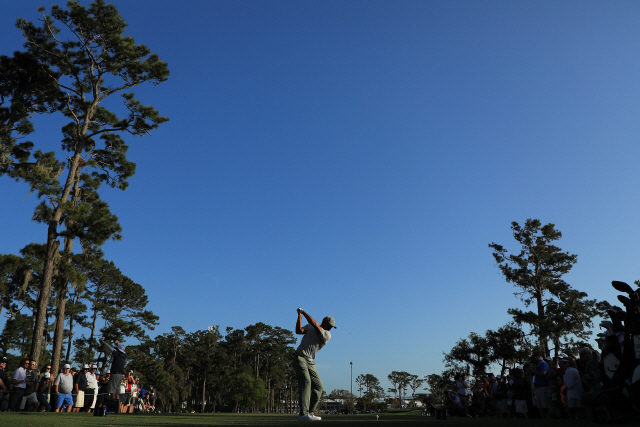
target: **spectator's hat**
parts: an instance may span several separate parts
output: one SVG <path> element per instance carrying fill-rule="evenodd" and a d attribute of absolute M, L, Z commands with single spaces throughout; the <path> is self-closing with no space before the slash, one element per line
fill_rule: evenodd
<path fill-rule="evenodd" d="M 107 369 L 105 372 L 105 374 L 110 374 L 110 369 Z"/>
<path fill-rule="evenodd" d="M 69 364 L 65 364 L 63 367 L 63 369 L 71 369 L 71 366 Z"/>
<path fill-rule="evenodd" d="M 0 356 L 0 363 L 7 363 L 8 360 L 6 356 L 2 356 L 1 358 Z"/>
<path fill-rule="evenodd" d="M 91 369 L 97 369 L 97 365 L 96 364 L 92 364 L 94 365 L 91 365 Z"/>
<path fill-rule="evenodd" d="M 47 379 L 51 377 L 51 374 L 49 372 L 45 372 L 44 377 L 44 378 L 48 378 Z"/>
<path fill-rule="evenodd" d="M 501 375 L 497 375 L 496 378 L 499 379 L 501 378 Z"/>
<path fill-rule="evenodd" d="M 520 365 L 519 365 L 514 369 L 523 370 L 523 367 Z"/>
<path fill-rule="evenodd" d="M 89 369 L 92 367 L 88 364 L 85 364 L 83 368 L 84 369 Z"/>

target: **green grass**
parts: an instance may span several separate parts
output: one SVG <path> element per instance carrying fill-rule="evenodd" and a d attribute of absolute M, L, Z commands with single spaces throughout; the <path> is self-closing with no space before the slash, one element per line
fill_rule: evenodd
<path fill-rule="evenodd" d="M 306 425 L 310 422 L 299 422 L 296 415 L 262 414 L 143 414 L 109 415 L 105 417 L 94 417 L 90 414 L 82 413 L 0 413 L 0 425 L 5 426 L 35 427 L 44 426 L 67 427 L 102 426 L 125 426 L 129 427 L 144 426 L 154 427 L 187 426 L 281 426 Z M 419 411 L 396 411 L 388 413 L 381 413 L 379 422 L 373 414 L 353 415 L 327 415 L 319 422 L 321 426 L 354 427 L 374 426 L 379 427 L 429 426 L 433 427 L 444 426 L 494 427 L 509 426 L 540 427 L 550 425 L 560 427 L 581 427 L 585 425 L 596 425 L 587 421 L 553 420 L 549 421 L 535 420 L 517 420 L 502 418 L 470 418 L 449 417 L 445 422 L 434 418 L 421 416 Z"/>

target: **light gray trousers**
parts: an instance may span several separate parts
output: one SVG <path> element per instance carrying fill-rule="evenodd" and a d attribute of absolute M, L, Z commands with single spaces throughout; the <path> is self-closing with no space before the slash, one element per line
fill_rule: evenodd
<path fill-rule="evenodd" d="M 296 353 L 293 362 L 293 367 L 297 375 L 299 388 L 299 401 L 300 415 L 306 415 L 315 411 L 321 398 L 323 390 L 323 386 L 318 373 L 315 367 L 315 361 L 309 361 Z"/>

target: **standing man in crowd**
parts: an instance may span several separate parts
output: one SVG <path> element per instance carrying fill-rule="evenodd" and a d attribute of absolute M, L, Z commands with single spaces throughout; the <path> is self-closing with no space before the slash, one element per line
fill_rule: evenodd
<path fill-rule="evenodd" d="M 88 384 L 86 375 L 87 375 L 89 366 L 84 364 L 81 371 L 74 376 L 74 393 L 77 396 L 74 405 L 73 412 L 79 412 L 83 411 L 84 407 L 85 392 Z"/>
<path fill-rule="evenodd" d="M 143 384 L 139 384 L 138 393 L 138 397 L 140 405 L 140 407 L 143 411 L 146 409 L 147 405 L 147 392 Z"/>
<path fill-rule="evenodd" d="M 125 398 L 123 402 L 124 407 L 123 411 L 128 413 L 132 404 L 132 389 L 134 381 L 133 376 L 133 371 L 129 370 L 125 378 L 126 382 L 125 383 Z"/>
<path fill-rule="evenodd" d="M 20 364 L 20 367 L 14 371 L 12 381 L 12 390 L 9 405 L 9 411 L 18 411 L 23 397 L 27 386 L 27 370 L 30 363 L 30 359 L 23 359 Z"/>
<path fill-rule="evenodd" d="M 534 380 L 534 395 L 536 402 L 536 406 L 540 412 L 541 418 L 546 419 L 550 408 L 551 408 L 551 390 L 549 386 L 549 375 L 548 377 L 549 368 L 548 364 L 545 362 L 543 354 L 537 353 L 532 359 L 533 364 L 537 363 L 534 368 L 532 374 L 535 375 Z"/>
<path fill-rule="evenodd" d="M 505 378 L 501 375 L 497 375 L 496 378 L 497 387 L 496 391 L 494 395 L 495 406 L 497 410 L 497 414 L 501 416 L 508 416 L 507 395 L 509 388 L 508 384 Z"/>
<path fill-rule="evenodd" d="M 99 383 L 98 393 L 95 406 L 100 407 L 106 406 L 106 404 L 103 404 L 107 391 L 110 378 L 110 370 L 106 370 L 105 373 L 98 378 L 98 385 Z"/>
<path fill-rule="evenodd" d="M 456 379 L 455 386 L 462 405 L 464 416 L 470 417 L 469 412 L 469 393 L 470 383 L 467 379 L 466 374 L 459 374 Z"/>
<path fill-rule="evenodd" d="M 90 412 L 90 410 L 94 408 L 95 400 L 95 395 L 97 394 L 98 384 L 98 380 L 96 376 L 97 369 L 97 365 L 93 364 L 94 365 L 87 365 L 91 367 L 89 371 L 86 375 L 87 381 L 87 387 L 85 391 L 84 404 L 84 408 L 85 412 Z"/>
<path fill-rule="evenodd" d="M 8 399 L 7 395 L 9 384 L 6 375 L 7 356 L 2 356 L 0 359 L 0 411 L 6 410 L 8 403 L 7 399 Z"/>
<path fill-rule="evenodd" d="M 135 412 L 138 408 L 139 401 L 140 399 L 139 392 L 140 388 L 139 381 L 139 377 L 135 377 L 132 386 L 131 395 L 132 393 L 132 403 L 133 409 Z"/>
<path fill-rule="evenodd" d="M 153 386 L 154 385 L 150 385 L 149 388 L 148 393 L 148 397 L 150 408 L 152 412 L 155 412 L 156 396 L 156 391 Z"/>
<path fill-rule="evenodd" d="M 293 367 L 297 375 L 299 386 L 299 406 L 300 410 L 298 420 L 305 421 L 314 421 L 321 420 L 321 418 L 313 415 L 320 400 L 323 390 L 323 386 L 318 373 L 315 367 L 315 357 L 317 353 L 331 338 L 330 329 L 336 327 L 334 318 L 330 316 L 325 317 L 320 325 L 308 314 L 302 308 L 297 309 L 298 316 L 295 330 L 296 334 L 304 335 L 297 350 L 293 362 Z M 303 315 L 309 323 L 303 327 L 301 323 Z"/>
<path fill-rule="evenodd" d="M 36 393 L 36 389 L 38 381 L 39 375 L 39 371 L 37 367 L 37 363 L 34 361 L 30 361 L 29 366 L 27 370 L 27 381 L 23 397 L 23 404 L 20 409 L 24 408 L 24 409 L 29 411 L 37 409 L 38 405 L 38 401 Z"/>
<path fill-rule="evenodd" d="M 568 404 L 568 409 L 571 419 L 582 419 L 584 410 L 583 401 L 583 391 L 582 382 L 579 371 L 577 370 L 575 361 L 571 359 L 561 359 L 566 367 L 566 371 L 563 378 L 564 383 L 566 387 L 566 393 Z"/>
<path fill-rule="evenodd" d="M 54 383 L 54 391 L 57 395 L 57 400 L 55 408 L 55 412 L 60 412 L 63 405 L 66 406 L 66 412 L 69 413 L 72 411 L 73 403 L 72 393 L 74 386 L 73 376 L 71 373 L 71 367 L 69 364 L 65 364 L 63 368 L 63 372 L 56 377 Z"/>
<path fill-rule="evenodd" d="M 127 377 L 123 375 L 120 385 L 119 390 L 120 412 L 122 413 L 126 413 L 128 409 L 127 402 L 128 398 L 127 389 Z"/>
<path fill-rule="evenodd" d="M 126 361 L 125 346 L 116 341 L 116 348 L 109 346 L 101 337 L 100 342 L 106 346 L 112 353 L 112 362 L 110 370 L 110 378 L 107 389 L 107 393 L 111 395 L 112 399 L 118 399 L 119 389 L 125 367 Z"/>

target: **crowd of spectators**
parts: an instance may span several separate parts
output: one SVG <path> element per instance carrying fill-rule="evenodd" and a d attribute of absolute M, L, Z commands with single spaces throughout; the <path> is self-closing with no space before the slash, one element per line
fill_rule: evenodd
<path fill-rule="evenodd" d="M 96 364 L 86 364 L 79 370 L 73 368 L 67 363 L 57 374 L 51 373 L 51 364 L 45 364 L 40 371 L 36 362 L 29 359 L 22 359 L 18 367 L 11 371 L 7 369 L 7 357 L 0 357 L 0 411 L 51 412 L 89 412 L 97 408 L 107 406 L 107 399 L 113 397 L 119 400 L 120 412 L 155 412 L 156 392 L 152 385 L 145 388 L 131 370 L 118 377 L 117 391 L 112 397 L 109 389 L 111 377 L 109 368 L 102 375 L 98 370 Z"/>
<path fill-rule="evenodd" d="M 534 355 L 527 366 L 517 366 L 505 375 L 495 375 L 491 373 L 476 379 L 473 386 L 464 374 L 457 376 L 450 390 L 445 391 L 445 401 L 449 414 L 467 417 L 489 416 L 519 418 L 563 418 L 580 419 L 593 418 L 590 404 L 593 398 L 601 389 L 599 366 L 600 353 L 588 347 L 580 349 L 577 357 L 571 354 L 561 354 L 557 357 L 553 358 L 538 354 Z"/>

